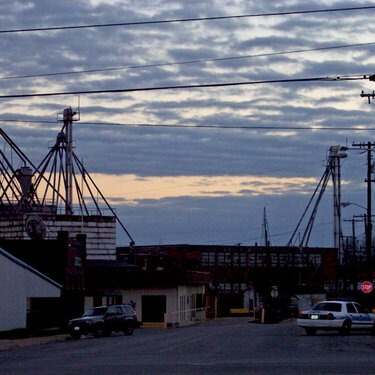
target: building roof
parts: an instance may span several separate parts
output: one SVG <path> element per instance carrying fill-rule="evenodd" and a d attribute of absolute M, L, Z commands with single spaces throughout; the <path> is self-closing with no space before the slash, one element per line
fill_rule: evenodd
<path fill-rule="evenodd" d="M 40 272 L 30 266 L 19 259 L 15 257 L 6 251 L 4 249 L 0 248 L 0 255 L 1 255 L 5 257 L 14 263 L 34 274 L 51 284 L 56 287 L 60 289 L 62 289 L 62 285 L 59 284 Z"/>
<path fill-rule="evenodd" d="M 122 261 L 114 260 L 93 259 L 87 259 L 86 262 L 86 266 L 91 267 L 107 267 L 122 268 L 131 270 L 136 269 L 138 269 L 138 267 L 132 264 L 127 263 Z"/>

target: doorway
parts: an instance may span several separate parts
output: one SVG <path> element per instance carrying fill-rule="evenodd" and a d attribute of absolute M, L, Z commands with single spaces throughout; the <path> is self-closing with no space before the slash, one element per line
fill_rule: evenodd
<path fill-rule="evenodd" d="M 142 296 L 142 322 L 164 322 L 164 315 L 166 312 L 166 295 L 159 295 L 157 296 Z"/>

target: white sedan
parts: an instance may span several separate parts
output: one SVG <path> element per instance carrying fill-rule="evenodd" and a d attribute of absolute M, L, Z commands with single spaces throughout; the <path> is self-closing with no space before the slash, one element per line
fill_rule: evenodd
<path fill-rule="evenodd" d="M 300 312 L 297 322 L 298 326 L 305 329 L 307 335 L 315 335 L 317 330 L 337 330 L 342 334 L 349 334 L 351 330 L 368 330 L 373 334 L 375 334 L 375 315 L 365 311 L 362 306 L 354 302 L 332 301 L 324 301 L 317 304 L 310 310 Z"/>

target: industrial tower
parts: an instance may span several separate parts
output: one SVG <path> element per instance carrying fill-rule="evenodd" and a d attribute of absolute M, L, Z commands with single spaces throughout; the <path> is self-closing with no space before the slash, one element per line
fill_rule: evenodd
<path fill-rule="evenodd" d="M 342 253 L 342 237 L 341 214 L 341 167 L 340 160 L 347 157 L 347 147 L 333 146 L 329 150 L 327 161 L 326 168 L 309 202 L 288 243 L 288 246 L 292 246 L 295 241 L 297 233 L 304 218 L 311 207 L 312 209 L 306 228 L 298 244 L 301 249 L 308 246 L 309 241 L 315 219 L 317 214 L 318 208 L 330 178 L 332 178 L 333 190 L 333 214 L 334 246 L 338 251 L 339 258 L 341 261 Z M 312 206 L 312 205 L 315 197 L 315 204 Z"/>
<path fill-rule="evenodd" d="M 63 113 L 62 119 L 63 125 L 62 129 L 57 135 L 55 143 L 37 167 L 10 138 L 1 128 L 0 135 L 4 140 L 4 150 L 0 150 L 0 238 L 22 240 L 26 239 L 39 240 L 56 238 L 59 231 L 63 230 L 68 232 L 71 237 L 81 233 L 86 234 L 87 238 L 87 259 L 115 259 L 116 249 L 116 221 L 130 238 L 130 245 L 134 244 L 133 239 L 73 150 L 73 124 L 74 118 L 78 113 L 67 107 Z"/>

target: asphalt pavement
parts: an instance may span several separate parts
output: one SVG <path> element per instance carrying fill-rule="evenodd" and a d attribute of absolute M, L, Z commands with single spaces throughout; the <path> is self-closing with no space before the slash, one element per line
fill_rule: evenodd
<path fill-rule="evenodd" d="M 10 339 L 0 339 L 0 351 L 16 349 L 19 348 L 45 344 L 61 342 L 69 340 L 70 338 L 68 334 L 62 334 L 58 335 L 47 336 L 37 337 L 24 338 Z"/>
<path fill-rule="evenodd" d="M 354 332 L 346 337 L 334 332 L 320 332 L 315 336 L 307 336 L 303 330 L 298 328 L 295 321 L 289 321 L 278 324 L 250 324 L 247 318 L 226 318 L 206 322 L 190 327 L 163 329 L 159 328 L 136 330 L 132 337 L 114 333 L 111 337 L 74 340 L 67 339 L 66 335 L 51 336 L 38 339 L 26 339 L 12 343 L 20 346 L 15 350 L 0 350 L 0 374 L 13 375 L 64 375 L 68 374 L 97 375 L 105 373 L 147 375 L 163 375 L 167 374 L 180 375 L 242 375 L 246 374 L 299 375 L 347 375 L 352 374 L 373 375 L 375 367 L 375 338 L 366 332 Z"/>
<path fill-rule="evenodd" d="M 53 343 L 68 341 L 73 340 L 69 334 L 58 334 L 56 335 L 44 335 L 32 337 L 24 338 L 0 338 L 0 351 L 9 350 L 20 348 L 46 344 Z M 208 320 L 200 322 L 195 323 L 195 325 L 203 325 L 214 324 L 214 323 L 218 324 L 220 320 L 225 321 L 228 319 L 221 319 L 219 318 L 214 320 Z M 254 320 L 251 318 L 241 318 L 246 319 L 250 322 Z M 149 328 L 142 327 L 141 329 L 155 329 L 150 326 Z M 84 336 L 80 339 L 85 339 L 87 336 Z M 171 327 L 167 329 L 172 329 Z"/>

